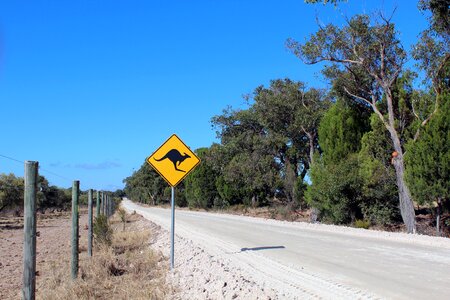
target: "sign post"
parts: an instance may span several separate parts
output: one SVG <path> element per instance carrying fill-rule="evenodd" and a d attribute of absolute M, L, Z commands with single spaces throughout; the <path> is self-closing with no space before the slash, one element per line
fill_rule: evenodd
<path fill-rule="evenodd" d="M 174 245 L 175 217 L 175 189 L 172 185 L 171 190 L 171 248 L 170 263 L 170 267 L 172 271 L 174 267 Z"/>
<path fill-rule="evenodd" d="M 146 160 L 163 178 L 171 187 L 171 251 L 170 266 L 172 271 L 174 267 L 174 248 L 175 214 L 175 188 L 200 162 L 200 160 L 192 150 L 185 144 L 181 140 L 177 135 L 174 134 L 165 142 L 152 154 Z"/>

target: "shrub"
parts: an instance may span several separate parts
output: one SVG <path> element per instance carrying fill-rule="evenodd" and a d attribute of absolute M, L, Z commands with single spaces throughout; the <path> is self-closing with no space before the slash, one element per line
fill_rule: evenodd
<path fill-rule="evenodd" d="M 113 230 L 112 229 L 108 223 L 107 217 L 104 215 L 99 215 L 95 220 L 93 229 L 96 242 L 100 244 L 112 245 L 111 244 L 111 242 Z"/>
<path fill-rule="evenodd" d="M 370 221 L 364 220 L 356 220 L 355 223 L 355 227 L 358 228 L 368 229 L 370 226 Z"/>
<path fill-rule="evenodd" d="M 127 219 L 126 220 L 126 215 L 127 215 L 125 210 L 122 208 L 117 209 L 118 215 L 120 219 L 123 224 L 123 231 L 125 231 L 125 226 Z"/>

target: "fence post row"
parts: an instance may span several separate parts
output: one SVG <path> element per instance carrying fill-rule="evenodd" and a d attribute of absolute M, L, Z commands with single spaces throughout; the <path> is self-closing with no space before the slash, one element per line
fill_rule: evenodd
<path fill-rule="evenodd" d="M 93 228 L 93 215 L 92 217 L 93 211 L 93 191 L 91 188 L 88 193 L 88 256 L 92 256 L 92 248 Z"/>
<path fill-rule="evenodd" d="M 72 192 L 72 250 L 71 271 L 72 279 L 76 279 L 78 274 L 78 250 L 79 242 L 78 238 L 79 232 L 78 208 L 79 192 L 79 181 L 75 180 L 73 183 Z"/>
<path fill-rule="evenodd" d="M 23 256 L 23 279 L 22 298 L 26 300 L 35 299 L 35 287 L 36 283 L 35 279 L 36 265 L 36 199 L 38 175 L 38 162 L 34 161 L 25 161 L 25 174 L 24 182 L 25 186 L 24 195 L 24 233 Z"/>

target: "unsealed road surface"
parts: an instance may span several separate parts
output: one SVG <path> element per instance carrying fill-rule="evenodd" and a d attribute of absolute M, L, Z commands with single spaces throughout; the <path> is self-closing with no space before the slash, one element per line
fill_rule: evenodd
<path fill-rule="evenodd" d="M 350 228 L 302 223 L 294 223 L 222 214 L 176 210 L 175 234 L 193 241 L 206 250 L 230 259 L 257 279 L 263 281 L 265 285 L 285 294 L 286 298 L 304 298 L 319 297 L 332 299 L 377 298 L 400 299 L 450 299 L 450 243 L 449 239 L 407 235 L 400 233 L 388 233 L 367 231 Z M 170 229 L 170 209 L 142 207 L 125 199 L 121 204 L 129 211 L 135 211 L 166 229 Z M 182 268 L 175 260 L 175 268 Z"/>

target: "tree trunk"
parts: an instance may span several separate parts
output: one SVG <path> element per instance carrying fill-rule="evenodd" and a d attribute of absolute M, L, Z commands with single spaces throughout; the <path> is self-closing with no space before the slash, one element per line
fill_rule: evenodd
<path fill-rule="evenodd" d="M 251 201 L 252 208 L 255 208 L 256 206 L 256 202 L 257 200 L 255 195 L 253 195 Z"/>
<path fill-rule="evenodd" d="M 436 221 L 436 234 L 437 236 L 441 236 L 440 227 L 440 222 L 441 206 L 441 202 L 439 198 L 437 201 L 438 206 L 437 204 Z"/>
<path fill-rule="evenodd" d="M 409 189 L 406 184 L 404 177 L 404 163 L 403 152 L 398 139 L 397 137 L 398 144 L 394 142 L 394 146 L 395 150 L 399 155 L 393 159 L 393 163 L 396 173 L 396 180 L 398 188 L 400 206 L 400 210 L 403 221 L 406 226 L 408 233 L 416 234 L 416 229 L 415 212 Z"/>
<path fill-rule="evenodd" d="M 308 138 L 309 142 L 309 161 L 311 166 L 312 166 L 314 158 L 314 153 L 315 147 L 314 142 L 315 134 L 313 133 L 311 133 L 305 130 L 306 129 L 302 127 L 303 132 L 305 133 Z"/>
<path fill-rule="evenodd" d="M 386 96 L 388 112 L 388 121 L 389 125 L 386 124 L 382 115 L 380 114 L 382 120 L 390 134 L 394 148 L 398 155 L 392 160 L 396 173 L 396 179 L 398 188 L 400 207 L 401 215 L 408 233 L 416 234 L 416 227 L 415 212 L 411 195 L 404 178 L 404 162 L 403 151 L 398 133 L 395 127 L 395 121 L 393 105 L 393 98 L 391 90 L 388 85 L 383 86 Z M 375 106 L 373 110 L 376 110 Z"/>
<path fill-rule="evenodd" d="M 311 167 L 313 165 L 314 155 L 314 149 L 315 151 L 314 142 L 314 137 L 312 135 L 308 134 L 309 142 L 309 146 L 310 150 L 309 148 L 310 163 Z"/>

